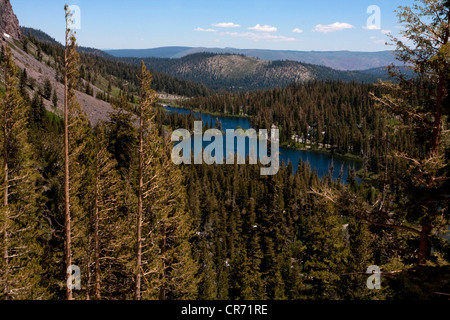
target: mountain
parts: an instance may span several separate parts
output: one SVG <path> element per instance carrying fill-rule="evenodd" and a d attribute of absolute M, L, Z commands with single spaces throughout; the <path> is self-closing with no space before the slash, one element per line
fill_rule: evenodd
<path fill-rule="evenodd" d="M 25 36 L 29 36 L 34 37 L 40 41 L 52 44 L 60 44 L 59 42 L 49 35 L 41 30 L 36 29 L 22 26 L 20 28 L 23 35 Z"/>
<path fill-rule="evenodd" d="M 28 27 L 21 26 L 20 28 L 23 35 L 26 36 L 30 36 L 35 38 L 41 42 L 48 43 L 48 44 L 62 46 L 62 44 L 52 37 L 46 33 L 41 30 L 36 29 Z M 79 52 L 84 52 L 84 53 L 97 55 L 105 58 L 114 59 L 114 57 L 103 51 L 98 49 L 87 47 L 79 46 L 78 49 Z"/>
<path fill-rule="evenodd" d="M 188 52 L 194 48 L 190 47 L 184 47 L 174 46 L 172 47 L 163 47 L 151 49 L 134 49 L 112 50 L 103 50 L 106 52 L 115 57 L 120 58 L 148 58 L 152 57 L 159 58 L 177 58 L 185 56 L 191 53 L 185 54 Z"/>
<path fill-rule="evenodd" d="M 26 91 L 30 98 L 33 98 L 36 94 L 42 97 L 43 104 L 47 110 L 53 111 L 53 103 L 51 98 L 42 96 L 45 81 L 49 81 L 52 89 L 52 96 L 56 95 L 57 101 L 58 115 L 62 112 L 64 97 L 64 86 L 61 82 L 61 74 L 56 65 L 56 61 L 58 57 L 47 54 L 44 48 L 40 58 L 35 54 L 38 50 L 36 45 L 28 41 L 26 53 L 23 49 L 23 43 L 19 47 L 17 42 L 7 39 L 6 41 L 11 49 L 14 60 L 21 74 L 26 69 L 27 81 Z M 89 86 L 93 94 L 88 94 L 80 87 L 75 92 L 76 98 L 88 116 L 91 122 L 94 124 L 101 120 L 105 120 L 109 119 L 109 113 L 113 111 L 111 105 L 107 102 L 96 98 L 97 93 L 102 92 L 100 88 L 91 83 Z M 84 85 L 88 83 L 84 80 L 80 82 Z"/>
<path fill-rule="evenodd" d="M 123 61 L 136 65 L 138 65 L 142 59 L 150 69 L 184 79 L 201 83 L 213 89 L 221 91 L 239 91 L 265 89 L 285 86 L 290 84 L 318 80 L 332 80 L 366 82 L 375 82 L 378 77 L 374 75 L 357 72 L 336 70 L 327 67 L 292 61 L 266 61 L 242 55 L 206 53 L 197 53 L 176 59 L 164 58 L 122 58 Z"/>
<path fill-rule="evenodd" d="M 4 33 L 5 33 L 12 37 L 16 39 L 20 39 L 22 34 L 19 26 L 19 22 L 16 16 L 13 11 L 13 9 L 9 0 L 0 0 L 0 30 L 2 37 Z"/>
<path fill-rule="evenodd" d="M 379 68 L 372 68 L 372 69 L 357 71 L 360 73 L 380 78 L 384 80 L 388 80 L 391 79 L 389 75 L 389 71 L 388 71 L 387 67 L 381 67 Z M 398 71 L 399 71 L 408 78 L 411 78 L 415 76 L 414 72 L 410 68 L 404 67 L 398 67 Z"/>
<path fill-rule="evenodd" d="M 390 51 L 373 53 L 337 52 L 307 52 L 256 50 L 241 50 L 229 48 L 220 49 L 180 47 L 164 47 L 146 50 L 111 50 L 103 51 L 95 48 L 79 47 L 80 52 L 101 57 L 111 61 L 130 63 L 134 65 L 139 65 L 141 60 L 145 60 L 149 68 L 154 72 L 159 72 L 163 78 L 163 73 L 175 77 L 203 84 L 215 90 L 223 91 L 227 90 L 236 91 L 267 89 L 285 86 L 295 82 L 302 82 L 314 80 L 330 80 L 367 82 L 375 82 L 379 78 L 384 80 L 388 78 L 385 66 L 393 56 Z M 53 45 L 63 47 L 60 43 L 43 31 L 27 27 L 21 27 L 22 34 L 31 36 L 39 41 Z M 349 58 L 355 55 L 360 55 L 358 65 L 365 71 L 349 71 L 337 70 L 326 65 L 344 64 L 345 57 Z M 160 88 L 171 93 L 177 88 L 192 86 L 194 84 L 170 85 L 163 84 Z M 306 61 L 318 61 L 318 65 L 296 61 L 301 53 Z M 285 58 L 292 58 L 292 60 L 272 60 L 277 56 Z M 191 92 L 206 92 L 206 88 L 196 90 L 187 90 Z M 262 53 L 266 59 L 251 57 Z M 383 67 L 367 68 L 367 66 L 381 64 Z M 166 77 L 163 82 L 167 83 L 175 81 Z M 132 58 L 118 58 L 122 56 L 140 56 Z M 203 52 L 207 50 L 215 51 L 219 53 Z M 225 53 L 229 51 L 242 53 Z M 184 55 L 193 51 L 193 54 Z M 245 52 L 251 55 L 241 54 Z M 365 63 L 361 62 L 365 59 Z"/>
<path fill-rule="evenodd" d="M 43 104 L 47 110 L 54 111 L 54 96 L 58 114 L 62 113 L 62 103 L 64 99 L 64 86 L 62 82 L 62 71 L 59 61 L 63 61 L 64 46 L 43 31 L 25 27 L 19 27 L 19 22 L 17 21 L 13 24 L 19 28 L 18 34 L 22 38 L 18 39 L 11 37 L 0 37 L 0 47 L 7 43 L 11 49 L 14 60 L 21 74 L 26 72 L 26 83 L 24 90 L 30 99 L 36 96 L 42 97 Z M 80 81 L 75 93 L 77 100 L 89 117 L 90 121 L 94 124 L 101 120 L 109 120 L 109 114 L 114 110 L 109 103 L 120 94 L 126 91 L 131 102 L 138 95 L 139 85 L 138 75 L 140 71 L 140 67 L 122 62 L 106 53 L 94 48 L 79 47 L 80 57 Z M 153 87 L 163 99 L 175 99 L 181 96 L 209 95 L 209 89 L 202 85 L 170 76 L 156 71 L 153 75 Z M 15 16 L 12 11 L 2 10 L 0 14 L 0 21 L 10 20 Z M 44 86 L 46 82 L 50 84 L 52 94 L 43 96 Z"/>
<path fill-rule="evenodd" d="M 104 51 L 115 57 L 156 58 L 181 58 L 192 54 L 199 53 L 234 54 L 247 56 L 267 61 L 287 60 L 325 66 L 338 70 L 348 70 L 352 71 L 372 69 L 382 67 L 393 64 L 399 64 L 392 52 L 393 51 L 367 52 L 337 51 L 286 51 L 251 49 L 217 48 L 206 48 L 200 47 L 196 48 L 190 47 L 161 47 L 161 48 L 137 50 L 106 50 Z"/>

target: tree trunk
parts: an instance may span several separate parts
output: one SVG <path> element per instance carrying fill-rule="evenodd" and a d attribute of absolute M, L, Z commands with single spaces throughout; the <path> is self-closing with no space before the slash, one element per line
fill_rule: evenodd
<path fill-rule="evenodd" d="M 100 267 L 100 248 L 99 225 L 99 169 L 99 160 L 97 154 L 96 184 L 95 189 L 95 220 L 94 225 L 95 231 L 94 229 L 95 253 L 95 300 L 101 300 Z"/>
<path fill-rule="evenodd" d="M 68 40 L 69 32 L 66 27 L 66 33 L 65 64 L 65 93 L 64 116 L 64 142 L 65 148 L 64 152 L 65 164 L 65 215 L 64 223 L 65 235 L 65 258 L 66 278 L 67 281 L 72 274 L 67 273 L 67 268 L 72 265 L 71 254 L 71 219 L 70 212 L 69 167 L 69 131 L 68 114 L 69 94 L 68 71 L 69 65 L 68 46 L 69 38 Z M 66 286 L 66 300 L 73 300 L 72 289 L 68 286 Z"/>
<path fill-rule="evenodd" d="M 90 232 L 88 235 L 88 241 L 86 253 L 87 259 L 86 265 L 86 269 L 87 277 L 86 275 L 87 280 L 86 289 L 86 301 L 89 301 L 90 299 L 91 277 L 92 279 L 91 264 L 91 254 L 92 236 Z"/>
<path fill-rule="evenodd" d="M 135 300 L 141 300 L 141 280 L 142 276 L 141 272 L 142 268 L 142 229 L 143 207 L 143 145 L 144 139 L 143 116 L 141 110 L 140 119 L 140 132 L 139 155 L 139 184 L 138 205 L 137 228 L 137 250 L 136 273 L 136 281 L 135 296 Z"/>
<path fill-rule="evenodd" d="M 432 152 L 434 156 L 438 155 L 440 151 L 440 142 L 442 127 L 442 106 L 444 99 L 445 95 L 446 73 L 449 71 L 443 66 L 439 73 L 436 103 L 435 117 L 435 121 L 433 131 Z M 445 32 L 445 36 L 443 40 L 443 46 L 447 45 L 449 40 L 450 32 L 449 27 Z M 450 24 L 450 12 L 447 18 L 447 23 Z"/>
<path fill-rule="evenodd" d="M 162 267 L 162 273 L 161 277 L 162 283 L 160 290 L 160 300 L 166 300 L 166 286 L 165 288 L 166 282 L 165 284 L 166 278 L 166 256 L 167 236 L 167 232 L 166 228 L 165 223 L 163 223 L 162 230 L 163 237 L 161 247 Z"/>
<path fill-rule="evenodd" d="M 446 74 L 448 71 L 445 67 L 445 61 L 439 72 L 437 87 L 437 91 L 435 109 L 435 120 L 433 130 L 431 157 L 438 157 L 440 152 L 440 147 L 442 127 L 442 106 L 444 102 L 446 87 Z M 424 219 L 420 236 L 419 251 L 418 264 L 421 265 L 425 264 L 431 253 L 431 244 L 429 238 L 431 234 L 432 228 L 431 222 L 427 219 Z M 443 41 L 443 45 L 447 45 L 449 40 L 450 32 L 447 27 Z M 437 213 L 436 208 L 429 208 L 428 217 L 434 217 Z M 433 188 L 433 177 L 430 177 L 430 187 Z M 449 25 L 450 23 L 450 12 L 447 18 Z"/>
<path fill-rule="evenodd" d="M 5 265 L 4 275 L 5 279 L 4 290 L 5 300 L 9 300 L 9 287 L 8 282 L 9 264 L 8 241 L 8 231 L 9 209 L 9 192 L 8 188 L 9 182 L 8 156 L 8 133 L 7 124 L 8 120 L 7 113 L 7 105 L 4 112 L 4 119 L 3 132 L 4 136 L 3 147 L 3 167 L 4 179 L 3 183 L 4 193 L 4 199 L 3 203 L 4 209 L 4 225 L 3 232 L 4 248 L 3 257 Z M 7 76 L 7 72 L 5 70 L 5 76 Z M 4 83 L 7 83 L 6 78 Z M 8 89 L 6 86 L 6 92 Z"/>
<path fill-rule="evenodd" d="M 422 228 L 420 235 L 419 249 L 418 258 L 418 264 L 420 265 L 424 265 L 429 257 L 431 252 L 431 245 L 429 237 L 431 233 L 432 228 L 431 224 L 427 221 L 423 223 Z"/>

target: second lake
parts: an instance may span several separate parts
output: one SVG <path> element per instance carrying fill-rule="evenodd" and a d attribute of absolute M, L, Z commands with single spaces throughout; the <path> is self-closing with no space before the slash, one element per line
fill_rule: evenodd
<path fill-rule="evenodd" d="M 321 178 L 325 175 L 329 174 L 330 167 L 334 167 L 333 178 L 338 179 L 342 168 L 343 172 L 342 177 L 342 183 L 347 180 L 349 168 L 353 168 L 355 171 L 359 171 L 363 166 L 362 162 L 357 160 L 349 159 L 336 155 L 327 152 L 310 150 L 298 150 L 284 147 L 280 147 L 280 162 L 285 164 L 292 163 L 294 174 L 296 171 L 300 161 L 310 164 L 312 170 L 317 172 L 319 177 Z M 220 122 L 222 131 L 229 129 L 241 128 L 247 130 L 251 128 L 250 118 L 244 117 L 234 117 L 216 116 L 208 114 L 200 113 L 185 109 L 166 106 L 165 111 L 181 114 L 193 114 L 194 117 L 202 121 L 204 125 L 216 126 L 217 122 Z"/>

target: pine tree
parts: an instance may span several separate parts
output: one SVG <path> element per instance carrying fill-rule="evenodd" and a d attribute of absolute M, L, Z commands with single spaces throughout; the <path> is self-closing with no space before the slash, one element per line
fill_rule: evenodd
<path fill-rule="evenodd" d="M 244 244 L 242 238 L 236 246 L 234 256 L 231 261 L 230 268 L 231 268 L 230 275 L 230 281 L 229 298 L 232 300 L 249 300 L 253 298 L 253 291 L 252 284 L 249 276 L 251 272 L 251 267 L 246 248 Z"/>
<path fill-rule="evenodd" d="M 38 174 L 35 169 L 36 162 L 33 158 L 33 150 L 28 141 L 28 132 L 25 114 L 27 109 L 22 98 L 18 87 L 17 70 L 12 58 L 11 48 L 6 47 L 3 67 L 5 78 L 5 94 L 0 107 L 0 122 L 2 130 L 0 134 L 2 169 L 0 175 L 2 183 L 1 189 L 2 199 L 0 206 L 0 227 L 1 233 L 0 247 L 2 253 L 0 267 L 0 284 L 2 288 L 0 295 L 4 300 L 17 299 L 41 299 L 48 298 L 48 294 L 40 283 L 42 271 L 40 257 L 42 250 L 40 243 L 43 236 L 43 230 L 39 227 L 40 219 L 39 196 L 37 188 Z"/>
<path fill-rule="evenodd" d="M 163 300 L 170 299 L 194 299 L 197 292 L 197 282 L 194 277 L 197 272 L 197 263 L 192 257 L 192 249 L 189 241 L 192 236 L 191 217 L 187 209 L 186 191 L 182 185 L 183 179 L 180 169 L 175 167 L 169 157 L 169 144 L 159 136 L 159 131 L 153 121 L 155 114 L 154 108 L 157 99 L 155 91 L 151 89 L 151 75 L 142 62 L 141 81 L 141 94 L 140 105 L 138 110 L 140 122 L 138 206 L 137 232 L 136 299 L 143 297 Z M 141 294 L 143 278 L 145 282 L 144 290 Z"/>
<path fill-rule="evenodd" d="M 402 229 L 414 233 L 418 238 L 418 246 L 417 263 L 423 266 L 430 257 L 431 251 L 431 238 L 436 233 L 446 229 L 449 217 L 448 209 L 448 145 L 447 122 L 444 115 L 448 114 L 448 90 L 450 55 L 450 3 L 434 0 L 421 0 L 412 7 L 400 7 L 398 14 L 400 21 L 404 26 L 403 35 L 410 43 L 391 37 L 392 41 L 397 45 L 397 58 L 411 67 L 416 76 L 409 79 L 391 67 L 391 75 L 398 79 L 398 83 L 384 83 L 383 86 L 390 92 L 380 98 L 373 94 L 379 105 L 389 116 L 398 119 L 398 125 L 391 126 L 390 135 L 394 131 L 411 137 L 415 148 L 406 148 L 395 141 L 389 144 L 389 149 L 384 192 L 379 208 L 378 216 L 396 216 L 396 226 L 408 223 L 411 227 Z M 387 193 L 395 189 L 397 193 Z"/>
<path fill-rule="evenodd" d="M 120 96 L 114 100 L 112 106 L 116 112 L 110 113 L 110 129 L 108 133 L 109 137 L 109 150 L 113 155 L 117 163 L 117 165 L 122 177 L 129 177 L 133 159 L 135 158 L 136 151 L 136 147 L 138 144 L 138 131 L 134 123 L 132 107 L 125 98 L 124 96 Z"/>
<path fill-rule="evenodd" d="M 64 154 L 65 158 L 65 217 L 64 221 L 65 237 L 65 269 L 72 265 L 71 236 L 71 227 L 70 204 L 70 189 L 69 185 L 70 181 L 69 170 L 69 111 L 70 87 L 69 79 L 70 73 L 75 71 L 69 69 L 71 63 L 69 55 L 71 51 L 69 48 L 71 35 L 71 32 L 69 27 L 71 15 L 69 8 L 66 4 L 65 8 L 66 30 L 66 44 L 64 61 L 65 67 L 65 73 L 64 77 L 65 91 L 64 118 L 65 140 L 65 150 Z M 67 300 L 72 300 L 73 297 L 71 288 L 67 287 L 66 292 L 66 296 Z M 66 279 L 68 279 L 72 274 L 66 273 Z M 74 101 L 72 92 L 72 101 Z"/>
<path fill-rule="evenodd" d="M 94 239 L 93 244 L 93 250 L 94 256 L 93 260 L 95 277 L 94 294 L 94 298 L 99 301 L 102 297 L 102 293 L 106 293 L 111 290 L 104 287 L 111 287 L 119 285 L 111 281 L 108 273 L 113 273 L 117 271 L 111 265 L 116 265 L 124 246 L 124 242 L 131 240 L 124 235 L 124 228 L 129 232 L 130 225 L 124 221 L 120 214 L 119 209 L 124 200 L 123 184 L 117 171 L 117 163 L 112 157 L 107 148 L 108 146 L 105 134 L 106 126 L 102 123 L 96 126 L 95 145 L 95 170 L 94 201 L 94 213 L 91 226 L 91 230 Z"/>
<path fill-rule="evenodd" d="M 249 262 L 249 270 L 248 277 L 250 285 L 251 291 L 248 299 L 262 300 L 264 297 L 262 275 L 260 269 L 263 256 L 261 249 L 260 242 L 260 226 L 257 221 L 255 198 L 249 199 L 247 218 L 244 220 L 248 222 L 246 227 L 249 234 L 248 237 L 246 251 L 248 256 Z"/>
<path fill-rule="evenodd" d="M 49 78 L 47 77 L 46 76 L 44 83 L 43 92 L 43 96 L 48 100 L 50 100 L 52 93 L 52 86 Z"/>
<path fill-rule="evenodd" d="M 32 127 L 37 128 L 42 128 L 45 120 L 46 112 L 42 97 L 36 92 L 31 102 L 31 107 L 29 119 L 29 123 Z"/>
<path fill-rule="evenodd" d="M 147 276 L 150 282 L 146 284 L 146 297 L 158 298 L 162 300 L 175 300 L 186 299 L 191 300 L 196 298 L 198 290 L 197 285 L 198 281 L 195 277 L 198 268 L 197 261 L 193 258 L 190 240 L 193 236 L 191 216 L 187 208 L 185 189 L 182 184 L 182 173 L 168 158 L 168 149 L 163 151 L 167 155 L 161 157 L 164 161 L 168 162 L 168 166 L 163 166 L 155 170 L 163 170 L 161 177 L 151 184 L 157 189 L 148 194 L 144 200 L 145 207 L 152 216 L 147 218 L 149 222 L 145 229 L 149 230 L 152 235 L 152 243 L 146 243 L 151 253 L 144 257 L 148 262 L 151 273 Z M 162 165 L 155 164 L 157 168 Z M 155 177 L 153 172 L 151 177 Z"/>
<path fill-rule="evenodd" d="M 65 163 L 64 167 L 65 177 L 65 210 L 64 219 L 65 241 L 65 270 L 72 265 L 73 252 L 72 247 L 72 237 L 76 238 L 78 248 L 77 257 L 84 267 L 88 266 L 85 261 L 87 249 L 86 238 L 89 233 L 87 229 L 89 224 L 89 207 L 91 195 L 89 185 L 93 185 L 94 174 L 92 170 L 93 166 L 88 163 L 94 159 L 93 152 L 94 148 L 92 134 L 87 116 L 77 102 L 74 90 L 78 87 L 78 78 L 79 56 L 77 50 L 77 45 L 74 31 L 70 29 L 72 22 L 72 13 L 66 4 L 65 8 L 66 26 L 66 44 L 64 54 L 65 99 L 64 104 L 64 155 Z M 66 293 L 66 299 L 73 300 L 72 290 L 67 286 Z M 72 224 L 77 224 L 78 229 L 73 235 Z M 66 273 L 66 280 L 70 277 L 70 273 Z"/>
<path fill-rule="evenodd" d="M 335 300 L 340 298 L 340 286 L 341 276 L 345 271 L 345 264 L 350 253 L 345 238 L 346 237 L 344 225 L 334 205 L 322 198 L 313 199 L 314 203 L 314 207 L 305 220 L 305 232 L 302 241 L 305 247 L 305 251 L 307 258 L 304 266 L 305 272 L 310 280 L 306 282 L 311 288 L 310 297 L 316 299 L 322 299 Z"/>
<path fill-rule="evenodd" d="M 198 288 L 198 300 L 215 300 L 217 297 L 217 284 L 216 279 L 217 275 L 213 257 L 214 253 L 211 243 L 204 237 L 202 237 L 198 246 L 199 258 L 198 264 L 199 268 L 198 273 L 196 277 L 199 279 Z"/>
<path fill-rule="evenodd" d="M 138 112 L 139 120 L 139 137 L 138 182 L 138 208 L 136 228 L 137 236 L 136 270 L 135 291 L 135 300 L 141 300 L 142 276 L 143 276 L 142 263 L 143 265 L 142 258 L 143 245 L 142 232 L 144 220 L 144 209 L 143 205 L 144 197 L 144 184 L 149 184 L 144 182 L 145 168 L 144 169 L 146 163 L 151 163 L 154 158 L 153 154 L 149 153 L 149 159 L 145 159 L 144 151 L 151 152 L 154 150 L 145 150 L 145 138 L 148 134 L 149 127 L 154 115 L 151 113 L 156 102 L 156 93 L 151 88 L 151 74 L 147 71 L 143 62 L 142 62 L 140 79 L 141 81 L 140 100 L 140 104 Z M 148 179 L 155 179 L 160 174 L 158 171 L 154 177 L 148 176 Z"/>
<path fill-rule="evenodd" d="M 281 191 L 281 185 L 280 176 L 270 176 L 267 180 L 267 189 L 266 201 L 261 221 L 262 235 L 261 239 L 263 256 L 261 270 L 264 275 L 265 296 L 269 299 L 285 299 L 284 286 L 280 271 L 280 262 L 281 254 L 285 248 L 286 241 L 284 229 L 284 219 L 285 212 L 283 194 Z"/>
<path fill-rule="evenodd" d="M 217 279 L 217 300 L 225 300 L 229 299 L 229 282 L 230 262 L 228 252 L 227 237 L 228 239 L 227 230 L 227 217 L 228 215 L 225 209 L 221 206 L 214 218 L 216 218 L 214 222 L 216 230 L 214 237 L 215 247 L 215 260 Z"/>
<path fill-rule="evenodd" d="M 26 69 L 24 69 L 22 74 L 20 78 L 20 86 L 19 84 L 21 94 L 25 97 L 26 93 L 27 94 L 26 90 L 28 79 L 27 73 Z"/>
<path fill-rule="evenodd" d="M 53 92 L 52 98 L 52 102 L 53 108 L 55 111 L 55 113 L 58 107 L 58 98 L 56 90 L 56 88 Z"/>
<path fill-rule="evenodd" d="M 344 226 L 344 228 L 348 234 L 348 246 L 351 253 L 346 261 L 346 268 L 345 273 L 341 278 L 341 282 L 340 286 L 341 290 L 340 296 L 346 299 L 352 300 L 365 299 L 376 297 L 380 298 L 379 292 L 371 290 L 367 290 L 366 285 L 367 277 L 364 273 L 370 265 L 374 265 L 375 263 L 372 246 L 374 246 L 368 225 L 359 219 L 350 216 L 348 224 Z"/>
<path fill-rule="evenodd" d="M 42 62 L 43 57 L 42 54 L 42 49 L 40 45 L 38 43 L 37 48 L 37 59 Z"/>
<path fill-rule="evenodd" d="M 28 46 L 29 42 L 28 37 L 24 37 L 23 42 L 23 51 L 26 53 L 28 53 Z"/>

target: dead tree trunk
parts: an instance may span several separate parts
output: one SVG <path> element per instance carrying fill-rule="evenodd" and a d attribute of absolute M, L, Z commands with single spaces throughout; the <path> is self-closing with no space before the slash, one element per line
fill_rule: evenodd
<path fill-rule="evenodd" d="M 165 223 L 163 223 L 162 229 L 162 233 L 163 237 L 161 242 L 161 248 L 162 268 L 162 272 L 161 276 L 162 284 L 160 290 L 160 300 L 166 300 L 166 293 L 167 289 L 166 288 L 166 261 L 167 233 L 167 229 Z"/>
<path fill-rule="evenodd" d="M 97 155 L 96 177 L 95 196 L 95 215 L 94 230 L 95 252 L 95 299 L 100 301 L 101 297 L 101 288 L 100 267 L 100 247 L 99 224 L 99 219 L 100 221 L 99 212 L 99 184 L 100 174 L 99 170 L 100 162 Z"/>
<path fill-rule="evenodd" d="M 3 147 L 3 166 L 4 182 L 3 180 L 4 196 L 3 202 L 4 210 L 4 226 L 3 231 L 4 249 L 3 256 L 5 267 L 4 273 L 5 277 L 4 292 L 5 300 L 9 300 L 9 287 L 8 283 L 9 263 L 8 240 L 8 231 L 9 209 L 9 180 L 8 157 L 8 116 L 7 112 L 8 108 L 5 106 L 4 119 L 3 132 L 4 136 Z M 7 72 L 5 70 L 5 76 L 7 76 Z M 6 91 L 8 90 L 6 87 Z M 4 82 L 7 83 L 7 81 Z"/>
<path fill-rule="evenodd" d="M 138 204 L 137 227 L 137 242 L 136 281 L 135 296 L 135 300 L 140 300 L 141 296 L 141 289 L 142 267 L 142 239 L 143 199 L 143 191 L 144 185 L 143 181 L 144 159 L 143 151 L 144 135 L 144 127 L 142 110 L 141 109 L 140 120 L 140 131 L 139 154 L 139 181 Z"/>
<path fill-rule="evenodd" d="M 69 90 L 68 71 L 70 62 L 68 49 L 69 43 L 69 37 L 70 31 L 68 26 L 69 24 L 69 16 L 66 10 L 66 29 L 65 44 L 66 44 L 64 56 L 65 66 L 64 76 L 65 82 L 65 92 L 64 115 L 64 154 L 65 164 L 64 168 L 65 176 L 64 180 L 65 200 L 64 231 L 65 229 L 65 258 L 66 280 L 70 280 L 71 274 L 66 271 L 72 265 L 71 254 L 71 227 L 70 204 L 69 161 Z M 73 300 L 72 289 L 68 286 L 66 286 L 66 300 Z"/>

